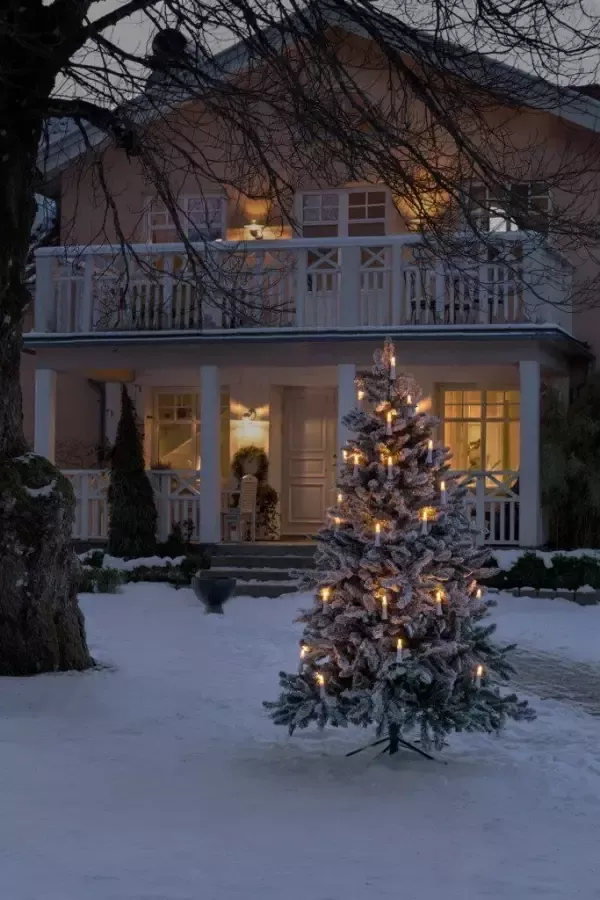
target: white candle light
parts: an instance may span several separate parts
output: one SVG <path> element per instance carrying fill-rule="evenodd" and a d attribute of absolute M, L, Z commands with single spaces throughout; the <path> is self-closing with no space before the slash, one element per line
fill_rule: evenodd
<path fill-rule="evenodd" d="M 354 463 L 354 471 L 353 473 L 355 477 L 358 475 L 358 470 L 360 459 L 359 453 L 355 453 L 353 457 Z"/>
<path fill-rule="evenodd" d="M 335 530 L 338 531 L 341 523 L 341 521 L 340 517 L 336 517 L 338 516 L 334 517 L 334 522 Z"/>
<path fill-rule="evenodd" d="M 319 691 L 321 699 L 324 700 L 326 696 L 325 691 L 325 679 L 322 673 L 316 673 L 315 677 L 318 685 L 319 685 Z"/>
<path fill-rule="evenodd" d="M 388 601 L 387 594 L 383 593 L 381 600 L 382 604 L 382 620 L 387 622 L 388 616 Z"/>
<path fill-rule="evenodd" d="M 364 390 L 360 389 L 358 389 L 357 394 L 357 398 L 359 406 L 362 407 L 362 401 L 364 400 L 365 394 Z"/>
<path fill-rule="evenodd" d="M 398 638 L 396 645 L 396 662 L 400 664 L 403 660 L 403 642 L 402 638 Z"/>
<path fill-rule="evenodd" d="M 479 587 L 476 592 L 476 599 L 481 600 L 482 596 L 482 589 Z"/>
<path fill-rule="evenodd" d="M 342 457 L 344 462 L 347 462 L 348 458 L 348 451 L 344 449 L 342 452 Z"/>
<path fill-rule="evenodd" d="M 445 508 L 446 504 L 446 486 L 444 481 L 443 480 L 440 484 L 440 506 Z"/>
<path fill-rule="evenodd" d="M 340 506 L 343 500 L 343 496 L 341 492 L 338 492 L 337 495 L 337 502 Z"/>
<path fill-rule="evenodd" d="M 433 461 L 433 440 L 429 438 L 428 444 L 428 448 L 427 457 L 426 461 L 428 465 L 431 465 Z"/>
<path fill-rule="evenodd" d="M 396 360 L 395 356 L 392 356 L 390 362 L 390 377 L 393 381 L 396 377 Z"/>
<path fill-rule="evenodd" d="M 331 592 L 331 588 L 327 587 L 323 587 L 321 590 L 321 598 L 323 602 L 324 603 L 328 602 Z"/>
<path fill-rule="evenodd" d="M 301 675 L 303 671 L 304 661 L 305 658 L 309 649 L 306 645 L 302 645 L 300 651 L 300 656 L 299 667 L 298 671 Z"/>
<path fill-rule="evenodd" d="M 387 411 L 386 422 L 386 435 L 391 437 L 392 433 L 392 415 L 391 411 Z"/>
<path fill-rule="evenodd" d="M 408 406 L 407 413 L 410 418 L 414 413 L 412 397 L 413 396 L 409 394 L 408 396 L 407 394 L 407 408 Z"/>
<path fill-rule="evenodd" d="M 421 535 L 427 535 L 428 533 L 427 518 L 428 516 L 426 507 L 422 510 L 421 521 Z"/>
<path fill-rule="evenodd" d="M 479 664 L 476 669 L 475 686 L 478 689 L 480 689 L 482 685 L 482 677 L 484 673 L 484 669 L 483 665 Z"/>
<path fill-rule="evenodd" d="M 376 522 L 375 527 L 375 546 L 380 546 L 381 542 L 381 524 Z"/>
<path fill-rule="evenodd" d="M 393 475 L 392 473 L 393 459 L 391 455 L 388 455 L 387 460 L 387 475 L 389 480 L 392 480 Z"/>
<path fill-rule="evenodd" d="M 442 600 L 442 591 L 437 589 L 435 598 L 436 608 L 436 614 L 439 618 L 443 615 Z"/>

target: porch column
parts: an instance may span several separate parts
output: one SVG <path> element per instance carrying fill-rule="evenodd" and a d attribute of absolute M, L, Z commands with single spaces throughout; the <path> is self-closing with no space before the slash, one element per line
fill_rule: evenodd
<path fill-rule="evenodd" d="M 342 420 L 349 411 L 356 406 L 356 391 L 354 382 L 356 375 L 356 368 L 354 364 L 338 364 L 338 411 L 337 434 L 337 451 L 338 467 L 342 462 L 341 449 L 350 435 L 350 431 L 342 424 Z"/>
<path fill-rule="evenodd" d="M 220 446 L 221 433 L 220 424 L 220 396 L 219 373 L 217 366 L 201 366 L 200 375 L 200 448 L 201 462 L 200 485 L 200 541 L 204 543 L 215 543 L 221 541 L 221 491 Z"/>
<path fill-rule="evenodd" d="M 56 391 L 57 375 L 56 371 L 48 369 L 36 369 L 35 378 L 34 425 L 34 453 L 46 457 L 50 462 L 55 463 L 55 449 Z"/>
<path fill-rule="evenodd" d="M 538 361 L 528 360 L 519 362 L 520 378 L 520 428 L 519 513 L 520 545 L 526 547 L 535 547 L 539 545 L 541 537 L 540 452 L 540 365 Z"/>

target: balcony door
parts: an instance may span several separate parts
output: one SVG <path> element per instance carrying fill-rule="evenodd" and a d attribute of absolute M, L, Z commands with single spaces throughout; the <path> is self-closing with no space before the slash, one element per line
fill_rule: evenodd
<path fill-rule="evenodd" d="M 281 524 L 282 535 L 301 536 L 313 534 L 323 525 L 326 508 L 330 505 L 334 483 L 334 464 L 336 421 L 336 394 L 333 388 L 301 388 L 291 387 L 284 390 L 283 414 Z"/>

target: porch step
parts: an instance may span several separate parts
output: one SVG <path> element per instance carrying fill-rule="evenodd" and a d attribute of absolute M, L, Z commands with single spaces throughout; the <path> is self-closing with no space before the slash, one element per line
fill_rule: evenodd
<path fill-rule="evenodd" d="M 237 582 L 235 596 L 268 597 L 275 597 L 298 591 L 298 581 L 295 574 L 297 570 L 311 569 L 314 564 L 315 544 L 307 542 L 265 542 L 261 543 L 241 543 L 221 544 L 213 547 L 211 571 L 236 578 Z"/>

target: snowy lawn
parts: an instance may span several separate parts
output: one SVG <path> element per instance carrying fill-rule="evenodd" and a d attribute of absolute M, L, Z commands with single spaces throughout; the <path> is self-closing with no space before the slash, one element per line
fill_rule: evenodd
<path fill-rule="evenodd" d="M 224 617 L 205 616 L 190 590 L 175 591 L 163 585 L 133 584 L 118 595 L 85 595 L 83 601 L 92 653 L 109 668 L 83 674 L 2 680 L 0 696 L 0 882 L 5 900 L 395 900 L 513 900 L 599 897 L 598 833 L 600 828 L 600 720 L 556 703 L 538 702 L 539 721 L 511 727 L 502 737 L 459 735 L 443 756 L 448 764 L 430 763 L 413 755 L 374 761 L 366 753 L 347 760 L 343 753 L 370 737 L 356 730 L 303 733 L 290 738 L 267 719 L 260 701 L 276 696 L 278 668 L 296 666 L 299 628 L 290 623 L 301 598 L 231 600 Z M 546 627 L 551 614 L 559 614 L 562 628 L 593 610 L 541 600 Z M 538 633 L 506 608 L 498 613 L 503 632 Z M 539 601 L 519 601 L 537 609 Z"/>
<path fill-rule="evenodd" d="M 533 649 L 563 656 L 576 661 L 600 664 L 600 605 L 590 606 L 580 606 L 568 600 L 560 599 L 516 597 L 507 592 L 489 595 L 498 601 L 497 607 L 492 610 L 492 620 L 497 623 L 497 638 L 507 643 L 518 642 L 520 649 Z"/>

